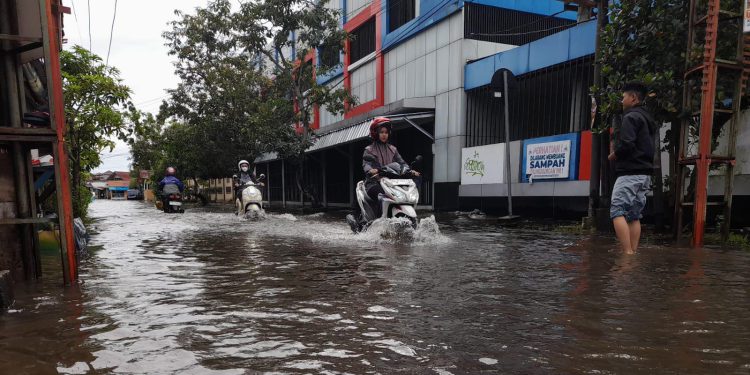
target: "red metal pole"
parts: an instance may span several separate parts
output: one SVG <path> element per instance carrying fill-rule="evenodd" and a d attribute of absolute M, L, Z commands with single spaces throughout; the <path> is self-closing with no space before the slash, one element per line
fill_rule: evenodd
<path fill-rule="evenodd" d="M 58 164 L 60 173 L 57 177 L 60 181 L 60 185 L 62 189 L 62 211 L 58 215 L 62 224 L 60 230 L 65 231 L 65 235 L 60 237 L 65 240 L 67 245 L 68 271 L 67 279 L 71 282 L 77 280 L 78 275 L 73 225 L 73 214 L 67 153 L 65 147 L 65 117 L 60 58 L 59 52 L 61 48 L 60 43 L 61 32 L 60 28 L 61 4 L 56 0 L 47 0 L 45 10 L 48 24 L 49 58 L 52 85 L 48 89 L 52 106 L 49 111 L 54 112 L 52 117 L 57 133 L 57 142 L 54 146 L 57 150 L 58 157 L 54 162 Z"/>
<path fill-rule="evenodd" d="M 701 116 L 699 134 L 699 151 L 696 163 L 696 190 L 695 195 L 693 239 L 692 243 L 694 247 L 703 247 L 706 214 L 708 174 L 711 163 L 711 147 L 717 76 L 716 54 L 718 33 L 718 18 L 720 6 L 720 0 L 709 0 L 706 23 L 701 106 Z"/>

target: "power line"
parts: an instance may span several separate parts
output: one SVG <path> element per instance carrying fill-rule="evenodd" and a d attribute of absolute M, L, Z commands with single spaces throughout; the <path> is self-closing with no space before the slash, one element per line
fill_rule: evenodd
<path fill-rule="evenodd" d="M 73 0 L 71 0 L 71 5 L 73 10 L 75 21 L 76 21 L 77 31 L 79 35 L 79 39 L 80 39 L 82 43 L 84 40 L 80 29 L 80 25 L 78 20 L 76 8 Z"/>
<path fill-rule="evenodd" d="M 91 15 L 90 0 L 87 0 L 88 23 L 89 45 L 89 51 L 92 51 L 92 46 L 91 27 Z"/>
<path fill-rule="evenodd" d="M 110 33 L 109 44 L 108 48 L 106 61 L 105 65 L 108 65 L 109 58 L 110 56 L 111 48 L 113 37 L 113 33 L 116 17 L 118 0 L 115 0 L 114 7 L 113 15 Z"/>
<path fill-rule="evenodd" d="M 155 98 L 151 99 L 136 103 L 133 104 L 136 105 L 136 106 L 160 100 L 166 98 L 170 96 L 169 94 Z"/>

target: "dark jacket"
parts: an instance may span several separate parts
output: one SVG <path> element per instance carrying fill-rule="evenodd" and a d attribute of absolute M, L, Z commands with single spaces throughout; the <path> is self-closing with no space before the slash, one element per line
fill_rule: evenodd
<path fill-rule="evenodd" d="M 368 172 L 372 169 L 379 169 L 384 166 L 394 162 L 398 163 L 403 169 L 404 167 L 408 168 L 408 164 L 404 160 L 399 153 L 396 147 L 390 144 L 378 142 L 374 142 L 365 148 L 363 155 L 363 170 L 369 183 L 372 179 Z"/>
<path fill-rule="evenodd" d="M 638 106 L 625 111 L 623 116 L 621 125 L 619 129 L 615 129 L 615 135 L 614 151 L 616 156 L 615 165 L 615 172 L 617 176 L 628 175 L 653 175 L 653 163 L 655 147 L 654 144 L 654 138 L 657 127 L 652 115 L 642 106 Z"/>
<path fill-rule="evenodd" d="M 165 185 L 175 184 L 178 187 L 180 192 L 184 191 L 184 184 L 177 178 L 173 176 L 166 176 L 160 181 L 159 186 L 159 190 L 163 190 Z"/>

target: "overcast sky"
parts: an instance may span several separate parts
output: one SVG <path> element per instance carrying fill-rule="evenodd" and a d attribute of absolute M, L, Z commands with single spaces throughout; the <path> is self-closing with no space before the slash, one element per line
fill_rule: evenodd
<path fill-rule="evenodd" d="M 114 27 L 109 63 L 119 69 L 124 83 L 132 89 L 132 100 L 140 110 L 151 112 L 156 112 L 165 94 L 165 90 L 176 86 L 177 81 L 172 64 L 173 59 L 168 54 L 161 35 L 168 27 L 167 23 L 175 19 L 174 9 L 192 13 L 196 6 L 204 6 L 207 0 L 122 0 L 117 3 L 117 11 Z M 67 41 L 65 49 L 77 44 L 87 48 L 91 47 L 92 51 L 106 60 L 115 4 L 115 0 L 63 0 L 64 4 L 72 8 L 72 14 L 65 16 L 65 33 Z M 120 141 L 112 152 L 105 152 L 102 156 L 103 163 L 94 171 L 116 170 L 125 171 L 129 170 L 129 148 Z M 91 37 L 89 39 L 89 20 Z M 87 6 L 91 3 L 90 12 Z"/>

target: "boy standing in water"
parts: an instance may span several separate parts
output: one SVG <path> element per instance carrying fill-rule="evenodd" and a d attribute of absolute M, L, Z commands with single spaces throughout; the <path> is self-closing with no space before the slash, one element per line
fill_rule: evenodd
<path fill-rule="evenodd" d="M 608 159 L 615 162 L 615 171 L 617 178 L 612 192 L 610 214 L 618 240 L 626 254 L 634 254 L 638 247 L 640 239 L 642 211 L 646 203 L 646 194 L 651 188 L 651 176 L 653 172 L 654 140 L 656 125 L 652 116 L 643 105 L 646 94 L 646 89 L 644 85 L 639 83 L 628 83 L 623 89 L 623 96 L 622 105 L 624 112 L 621 127 L 614 132 L 614 150 L 609 155 Z"/>

